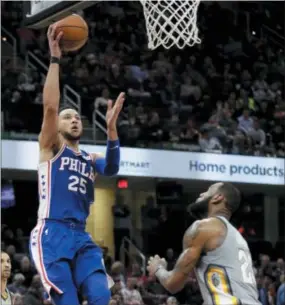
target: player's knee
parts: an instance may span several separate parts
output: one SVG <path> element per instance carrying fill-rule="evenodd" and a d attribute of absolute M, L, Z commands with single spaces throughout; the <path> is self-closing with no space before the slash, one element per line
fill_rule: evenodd
<path fill-rule="evenodd" d="M 111 293 L 108 287 L 107 279 L 105 274 L 102 272 L 95 272 L 87 277 L 82 286 L 83 290 L 83 294 L 87 297 L 88 303 L 88 305 L 108 305 L 109 301 L 111 297 Z"/>
<path fill-rule="evenodd" d="M 100 295 L 94 295 L 94 298 L 91 297 L 91 300 L 88 300 L 88 304 L 93 305 L 108 305 L 111 297 L 111 293 L 109 289 L 108 288 L 103 290 L 98 294 Z"/>

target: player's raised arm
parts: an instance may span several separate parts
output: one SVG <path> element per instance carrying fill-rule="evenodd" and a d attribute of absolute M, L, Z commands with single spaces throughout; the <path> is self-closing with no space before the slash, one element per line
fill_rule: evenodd
<path fill-rule="evenodd" d="M 49 26 L 48 33 L 47 33 L 50 51 L 51 59 L 48 72 L 44 86 L 43 93 L 43 121 L 39 138 L 40 150 L 48 150 L 56 148 L 59 148 L 60 144 L 58 133 L 58 112 L 60 99 L 59 76 L 59 62 L 61 55 L 61 51 L 59 46 L 59 42 L 62 36 L 62 31 L 56 35 L 56 30 L 54 25 Z"/>
<path fill-rule="evenodd" d="M 107 131 L 108 140 L 107 141 L 107 145 L 106 156 L 104 157 L 98 154 L 92 154 L 95 161 L 95 168 L 97 173 L 103 175 L 107 176 L 111 176 L 117 174 L 119 170 L 120 160 L 120 144 L 117 131 L 117 120 L 125 99 L 125 93 L 120 93 L 113 107 L 112 101 L 108 100 L 108 106 L 106 115 Z"/>
<path fill-rule="evenodd" d="M 167 291 L 173 294 L 178 292 L 183 289 L 188 279 L 191 272 L 199 260 L 201 255 L 209 249 L 213 250 L 217 247 L 221 236 L 221 228 L 214 218 L 213 220 L 208 220 L 196 221 L 186 232 L 183 239 L 183 251 L 178 260 L 173 270 L 168 272 L 166 269 L 166 261 L 158 256 L 157 255 L 153 258 L 151 257 L 148 263 L 148 270 L 150 274 L 154 274 Z"/>

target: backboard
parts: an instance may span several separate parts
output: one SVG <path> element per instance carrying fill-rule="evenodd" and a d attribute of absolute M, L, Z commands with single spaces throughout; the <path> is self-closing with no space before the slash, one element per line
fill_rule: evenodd
<path fill-rule="evenodd" d="M 24 26 L 27 27 L 37 29 L 46 27 L 50 24 L 63 18 L 73 13 L 75 13 L 83 9 L 93 5 L 100 1 L 60 1 L 38 0 L 33 0 L 31 1 L 25 1 L 25 11 Z"/>

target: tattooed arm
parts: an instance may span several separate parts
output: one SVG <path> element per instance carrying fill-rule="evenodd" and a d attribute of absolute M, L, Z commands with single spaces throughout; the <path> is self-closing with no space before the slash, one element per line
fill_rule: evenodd
<path fill-rule="evenodd" d="M 158 264 L 156 267 L 155 275 L 160 282 L 164 287 L 168 291 L 173 294 L 178 292 L 183 289 L 185 284 L 189 277 L 190 272 L 192 271 L 199 260 L 202 253 L 207 250 L 211 250 L 217 247 L 220 243 L 221 231 L 216 225 L 216 219 L 208 219 L 200 221 L 196 221 L 185 233 L 183 240 L 183 251 L 178 260 L 173 270 L 171 271 L 167 271 L 163 264 Z M 218 226 L 221 228 L 219 223 Z"/>

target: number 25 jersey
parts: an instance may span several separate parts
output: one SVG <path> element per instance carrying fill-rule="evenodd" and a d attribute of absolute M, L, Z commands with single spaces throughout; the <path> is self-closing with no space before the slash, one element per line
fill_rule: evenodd
<path fill-rule="evenodd" d="M 247 243 L 238 231 L 230 223 L 226 218 L 218 216 L 218 218 L 224 223 L 227 228 L 226 238 L 220 247 L 212 251 L 207 252 L 206 255 L 202 256 L 199 263 L 197 265 L 195 271 L 197 279 L 204 301 L 204 305 L 262 305 L 258 300 L 258 295 L 252 263 L 251 255 Z"/>
<path fill-rule="evenodd" d="M 94 186 L 95 176 L 94 163 L 91 155 L 83 151 L 76 152 L 64 144 L 60 150 L 53 159 L 39 164 L 38 171 L 39 206 L 38 215 L 38 219 L 74 220 L 78 222 L 85 223 L 88 216 L 90 206 L 94 201 Z"/>

